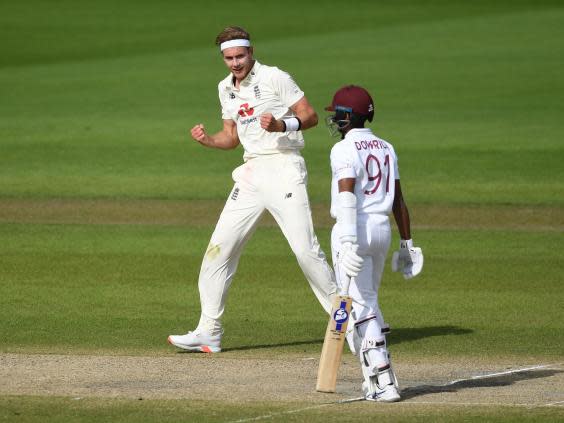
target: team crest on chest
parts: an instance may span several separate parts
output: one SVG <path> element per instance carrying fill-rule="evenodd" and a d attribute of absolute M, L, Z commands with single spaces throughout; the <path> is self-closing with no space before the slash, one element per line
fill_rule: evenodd
<path fill-rule="evenodd" d="M 254 94 L 256 99 L 260 99 L 261 97 L 261 93 L 258 85 L 255 85 L 253 89 L 254 90 Z"/>

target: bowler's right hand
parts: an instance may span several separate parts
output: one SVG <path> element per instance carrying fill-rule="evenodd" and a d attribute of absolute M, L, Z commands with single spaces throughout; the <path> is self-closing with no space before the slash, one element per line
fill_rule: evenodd
<path fill-rule="evenodd" d="M 191 130 L 191 135 L 193 139 L 203 144 L 207 136 L 205 129 L 203 124 L 196 124 Z"/>

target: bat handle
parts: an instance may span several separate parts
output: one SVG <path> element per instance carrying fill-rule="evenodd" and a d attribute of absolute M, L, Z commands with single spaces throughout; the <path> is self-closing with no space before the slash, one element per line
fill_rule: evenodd
<path fill-rule="evenodd" d="M 350 283 L 353 282 L 354 284 L 355 279 L 354 277 L 350 277 L 346 276 L 344 279 L 343 284 L 341 290 L 341 295 L 348 296 Z"/>

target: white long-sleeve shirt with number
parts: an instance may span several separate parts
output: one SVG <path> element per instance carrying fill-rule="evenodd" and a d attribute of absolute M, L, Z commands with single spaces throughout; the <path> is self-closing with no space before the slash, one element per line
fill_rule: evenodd
<path fill-rule="evenodd" d="M 331 158 L 332 181 L 331 192 L 332 196 L 331 209 L 331 216 L 337 218 L 337 207 L 338 181 L 347 178 L 355 178 L 355 195 L 357 199 L 357 214 L 378 214 L 386 217 L 391 214 L 395 192 L 395 179 L 399 179 L 399 172 L 396 155 L 392 145 L 386 141 L 379 138 L 368 128 L 356 128 L 349 131 L 343 140 L 335 144 L 331 151 L 330 160 Z"/>

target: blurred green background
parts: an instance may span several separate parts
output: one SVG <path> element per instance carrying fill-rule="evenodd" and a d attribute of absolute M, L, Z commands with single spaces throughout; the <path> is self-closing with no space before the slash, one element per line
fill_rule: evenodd
<path fill-rule="evenodd" d="M 375 132 L 396 145 L 408 198 L 411 202 L 442 203 L 562 205 L 564 167 L 560 165 L 562 157 L 563 31 L 561 2 L 531 1 L 492 2 L 404 1 L 393 2 L 357 1 L 343 7 L 341 2 L 289 2 L 281 12 L 272 1 L 244 1 L 236 11 L 226 2 L 211 1 L 201 2 L 88 2 L 52 1 L 2 2 L 0 20 L 0 194 L 4 197 L 116 197 L 179 199 L 223 199 L 231 186 L 228 179 L 232 168 L 241 161 L 241 150 L 226 153 L 204 149 L 189 139 L 188 129 L 200 121 L 211 131 L 222 128 L 216 85 L 227 74 L 214 43 L 215 35 L 227 24 L 239 24 L 251 31 L 257 59 L 291 72 L 321 116 L 336 89 L 348 82 L 363 85 L 372 93 L 376 103 Z M 328 201 L 328 152 L 332 142 L 323 125 L 307 132 L 305 154 L 310 172 L 310 195 L 314 201 Z"/>
<path fill-rule="evenodd" d="M 236 12 L 225 2 L 106 2 L 34 1 L 2 4 L 0 24 L 0 174 L 2 349 L 12 350 L 56 345 L 60 348 L 91 348 L 150 351 L 167 347 L 161 343 L 169 331 L 187 330 L 196 322 L 199 309 L 196 282 L 200 260 L 224 200 L 231 188 L 231 170 L 242 161 L 242 148 L 227 152 L 204 148 L 189 138 L 189 127 L 203 121 L 211 132 L 222 128 L 216 85 L 227 73 L 213 39 L 225 25 L 238 24 L 250 30 L 258 60 L 291 72 L 321 116 L 337 87 L 350 83 L 364 85 L 377 102 L 373 131 L 394 144 L 399 155 L 404 192 L 411 209 L 415 239 L 425 250 L 428 264 L 421 278 L 408 286 L 386 269 L 381 305 L 393 322 L 407 329 L 416 323 L 428 327 L 464 328 L 460 342 L 486 341 L 476 326 L 500 323 L 490 334 L 492 342 L 507 339 L 503 354 L 524 349 L 536 354 L 554 354 L 562 345 L 560 305 L 562 262 L 556 253 L 563 246 L 564 126 L 562 121 L 564 9 L 558 2 L 359 1 L 343 8 L 340 2 L 309 3 L 291 2 L 281 12 L 274 2 L 244 2 Z M 306 341 L 317 349 L 325 321 L 280 231 L 268 223 L 246 249 L 226 313 L 227 346 L 265 345 Z M 315 206 L 317 231 L 325 251 L 329 252 L 329 152 L 333 141 L 322 124 L 305 133 L 310 195 Z M 524 311 L 508 328 L 507 315 L 518 303 Z M 238 323 L 241 314 L 259 331 L 251 334 Z M 523 348 L 516 334 L 530 331 L 531 342 Z M 277 342 L 273 327 L 293 327 Z M 473 349 L 450 343 L 450 350 L 473 355 Z M 537 341 L 541 332 L 557 341 L 547 346 Z M 294 292 L 302 293 L 302 303 L 292 306 Z M 502 298 L 508 307 L 497 307 Z"/>
<path fill-rule="evenodd" d="M 399 157 L 403 191 L 411 211 L 414 241 L 424 249 L 426 264 L 422 275 L 409 283 L 386 267 L 380 304 L 391 327 L 390 348 L 399 361 L 515 358 L 515 362 L 561 359 L 564 349 L 562 257 L 564 246 L 564 4 L 560 1 L 358 1 L 344 2 L 262 1 L 106 1 L 32 1 L 0 3 L 0 352 L 143 354 L 174 354 L 165 337 L 194 328 L 200 312 L 196 280 L 202 256 L 223 203 L 231 188 L 231 170 L 242 162 L 242 148 L 226 152 L 203 148 L 188 137 L 190 127 L 202 121 L 211 132 L 222 128 L 216 85 L 227 73 L 213 39 L 227 25 L 241 25 L 251 32 L 257 60 L 290 72 L 321 116 L 338 87 L 352 83 L 367 87 L 377 104 L 373 132 L 394 144 Z M 267 219 L 246 248 L 228 300 L 223 346 L 226 357 L 318 355 L 327 322 L 280 231 Z M 310 195 L 314 208 L 317 234 L 324 250 L 329 253 L 329 152 L 333 142 L 323 124 L 305 132 Z"/>

